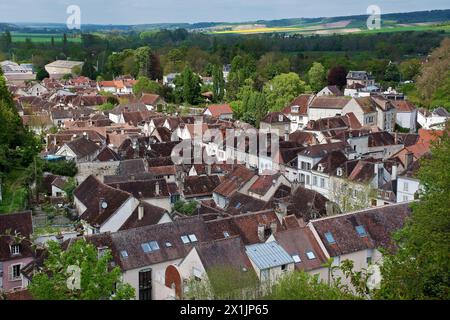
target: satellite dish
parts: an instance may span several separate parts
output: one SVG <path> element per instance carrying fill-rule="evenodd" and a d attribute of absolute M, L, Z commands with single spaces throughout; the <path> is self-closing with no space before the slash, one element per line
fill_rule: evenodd
<path fill-rule="evenodd" d="M 105 201 L 103 201 L 101 205 L 103 209 L 106 209 L 108 206 L 107 202 Z"/>

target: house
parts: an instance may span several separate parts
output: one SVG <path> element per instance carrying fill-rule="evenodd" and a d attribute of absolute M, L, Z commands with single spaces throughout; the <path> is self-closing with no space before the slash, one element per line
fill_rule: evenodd
<path fill-rule="evenodd" d="M 221 119 L 222 120 L 227 120 L 225 119 L 232 120 L 233 118 L 233 111 L 230 105 L 228 104 L 221 104 L 219 105 L 211 105 L 207 107 L 203 113 L 203 115 L 209 116 Z"/>
<path fill-rule="evenodd" d="M 294 218 L 293 225 L 284 230 L 277 232 L 270 237 L 266 242 L 276 241 L 292 258 L 294 262 L 294 270 L 301 270 L 315 276 L 327 261 L 325 254 L 309 228 L 303 223 L 300 225 L 298 221 Z M 289 216 L 288 217 L 293 218 L 293 216 Z"/>
<path fill-rule="evenodd" d="M 232 273 L 239 277 L 236 281 L 243 279 L 256 279 L 256 275 L 248 258 L 245 252 L 245 248 L 240 237 L 236 237 L 227 238 L 200 243 L 192 248 L 183 260 L 179 264 L 170 265 L 166 268 L 165 279 L 165 285 L 172 290 L 169 296 L 172 299 L 183 299 L 189 288 L 188 284 L 190 280 L 202 281 L 206 281 L 210 280 L 208 276 L 214 279 L 219 274 L 229 270 L 237 273 Z M 249 282 L 240 285 L 245 286 Z"/>
<path fill-rule="evenodd" d="M 15 85 L 22 85 L 29 81 L 33 81 L 36 80 L 36 74 L 33 70 L 33 66 L 28 64 L 22 64 L 20 65 L 14 62 L 10 61 L 1 61 L 0 66 L 3 72 L 3 76 L 6 78 L 7 83 Z"/>
<path fill-rule="evenodd" d="M 172 222 L 172 219 L 169 214 L 167 210 L 150 204 L 145 202 L 141 201 L 131 215 L 126 221 L 120 228 L 119 230 L 124 230 L 142 227 L 144 226 L 153 225 Z"/>
<path fill-rule="evenodd" d="M 321 118 L 339 116 L 344 114 L 343 110 L 345 106 L 346 106 L 350 99 L 347 97 L 323 96 L 313 98 L 309 105 L 308 110 L 308 120 L 317 120 Z"/>
<path fill-rule="evenodd" d="M 84 162 L 88 162 L 92 161 L 96 158 L 99 153 L 101 149 L 98 145 L 89 139 L 83 136 L 83 137 L 67 142 L 56 152 L 55 156 L 62 156 L 66 158 L 66 160 L 72 160 L 78 163 Z"/>
<path fill-rule="evenodd" d="M 164 86 L 168 86 L 172 88 L 175 88 L 175 82 L 174 84 L 175 78 L 181 73 L 170 73 L 168 74 L 163 76 L 163 84 Z"/>
<path fill-rule="evenodd" d="M 335 85 L 329 85 L 325 87 L 320 91 L 315 95 L 317 96 L 342 96 L 344 95 L 342 91 Z"/>
<path fill-rule="evenodd" d="M 53 62 L 46 65 L 45 64 L 45 69 L 48 73 L 49 74 L 51 79 L 60 79 L 65 75 L 74 73 L 73 72 L 74 68 L 78 68 L 80 69 L 80 71 L 83 66 L 84 62 L 77 61 L 61 60 L 57 60 Z"/>
<path fill-rule="evenodd" d="M 281 112 L 270 112 L 261 120 L 260 125 L 260 129 L 261 131 L 274 133 L 281 137 L 286 137 L 290 132 L 290 119 L 285 115 Z"/>
<path fill-rule="evenodd" d="M 55 178 L 51 184 L 51 189 L 52 189 L 51 193 L 52 197 L 66 197 L 67 195 L 65 188 L 68 182 L 68 179 L 65 177 L 59 176 Z"/>
<path fill-rule="evenodd" d="M 74 191 L 74 203 L 79 217 L 83 224 L 86 234 L 90 234 L 108 232 L 115 232 L 119 230 L 131 216 L 139 204 L 139 202 L 131 193 L 116 189 L 102 183 L 95 177 L 90 174 Z"/>
<path fill-rule="evenodd" d="M 205 223 L 202 218 L 196 217 L 179 219 L 169 223 L 165 223 L 124 230 L 117 232 L 111 234 L 112 248 L 117 265 L 121 268 L 123 281 L 131 285 L 134 289 L 138 300 L 158 300 L 165 299 L 173 292 L 166 285 L 166 270 L 168 266 L 179 264 L 197 244 L 205 242 L 210 240 Z"/>
<path fill-rule="evenodd" d="M 286 273 L 294 270 L 294 258 L 280 246 L 277 241 L 272 241 L 270 242 L 251 245 L 245 247 L 246 253 L 259 279 L 262 284 L 270 285 L 276 283 L 278 279 Z"/>
<path fill-rule="evenodd" d="M 418 179 L 417 174 L 420 168 L 420 162 L 421 161 L 417 160 L 408 165 L 406 169 L 398 175 L 396 183 L 397 183 L 396 191 L 397 191 L 396 199 L 397 203 L 404 202 L 412 201 L 418 199 L 421 188 L 420 180 Z"/>
<path fill-rule="evenodd" d="M 362 71 L 349 71 L 346 77 L 347 81 L 347 86 L 350 86 L 354 84 L 358 84 L 363 86 L 366 87 L 375 85 L 375 78 L 370 72 Z"/>
<path fill-rule="evenodd" d="M 417 117 L 418 113 L 417 109 L 411 102 L 404 100 L 393 100 L 392 103 L 396 109 L 396 124 L 402 128 L 409 129 L 411 133 L 416 132 L 417 122 Z"/>
<path fill-rule="evenodd" d="M 217 206 L 221 208 L 225 208 L 229 201 L 230 196 L 239 190 L 247 191 L 250 186 L 258 177 L 254 171 L 243 166 L 239 165 L 230 173 L 226 176 L 223 182 L 216 187 L 213 191 L 213 198 Z"/>
<path fill-rule="evenodd" d="M 24 266 L 33 261 L 35 257 L 35 253 L 32 247 L 31 236 L 33 232 L 33 228 L 32 215 L 31 211 L 9 214 L 0 214 L 0 291 L 4 291 L 9 292 L 19 290 L 27 287 L 28 281 L 21 273 Z M 10 230 L 10 236 L 6 235 L 7 230 Z M 15 234 L 20 234 L 19 238 L 15 238 Z"/>
<path fill-rule="evenodd" d="M 353 113 L 361 125 L 366 127 L 377 126 L 377 105 L 374 100 L 370 97 L 361 97 L 359 98 L 352 98 L 344 108 L 343 110 L 344 114 Z"/>
<path fill-rule="evenodd" d="M 396 109 L 391 100 L 389 100 L 381 96 L 378 95 L 370 97 L 375 101 L 377 109 L 377 125 L 381 130 L 389 132 L 394 132 L 396 120 Z"/>
<path fill-rule="evenodd" d="M 160 95 L 156 94 L 143 94 L 139 100 L 140 102 L 145 104 L 148 110 L 158 110 L 158 107 L 164 110 L 167 105 L 165 101 Z"/>
<path fill-rule="evenodd" d="M 121 95 L 125 95 L 132 94 L 133 92 L 133 87 L 137 82 L 137 80 L 129 79 L 121 79 L 119 80 L 105 81 L 101 81 L 97 83 L 97 90 Z"/>
<path fill-rule="evenodd" d="M 149 111 L 147 107 L 144 103 L 140 102 L 136 103 L 120 104 L 113 109 L 109 112 L 109 119 L 114 123 L 126 123 L 126 122 L 124 118 L 124 113 L 133 112 L 144 112 Z"/>
<path fill-rule="evenodd" d="M 279 173 L 272 175 L 263 175 L 258 177 L 251 186 L 247 189 L 248 195 L 249 195 L 257 199 L 267 202 L 271 199 L 280 186 L 283 185 L 289 187 L 292 185 L 287 178 L 283 175 Z"/>
<path fill-rule="evenodd" d="M 431 111 L 423 108 L 419 108 L 417 115 L 417 122 L 421 128 L 428 130 L 440 130 L 444 128 L 446 123 L 450 118 L 450 114 L 447 110 L 442 107 L 439 107 Z"/>
<path fill-rule="evenodd" d="M 326 258 L 333 258 L 333 266 L 340 266 L 343 261 L 350 260 L 353 262 L 355 272 L 360 272 L 363 268 L 373 272 L 373 274 L 369 279 L 369 285 L 376 287 L 381 280 L 381 277 L 378 268 L 383 262 L 381 253 L 379 249 L 382 248 L 390 252 L 396 249 L 392 236 L 395 232 L 402 228 L 408 218 L 411 214 L 410 203 L 402 203 L 358 211 L 346 214 L 323 218 L 311 221 L 308 225 L 325 254 Z M 328 268 L 321 268 L 319 272 L 319 278 L 324 281 L 328 281 Z M 340 276 L 345 284 L 350 284 L 348 279 L 338 270 L 334 276 Z"/>
<path fill-rule="evenodd" d="M 183 198 L 187 200 L 211 199 L 213 192 L 221 183 L 221 179 L 216 175 L 206 175 L 204 176 L 191 176 L 185 177 L 183 181 L 180 184 L 182 191 Z"/>
<path fill-rule="evenodd" d="M 307 124 L 308 120 L 308 107 L 311 101 L 315 96 L 311 94 L 302 94 L 297 97 L 291 102 L 289 106 L 285 107 L 282 111 L 283 115 L 284 114 L 290 119 L 291 123 L 291 129 L 290 127 L 291 132 L 296 132 L 294 131 L 301 130 Z"/>

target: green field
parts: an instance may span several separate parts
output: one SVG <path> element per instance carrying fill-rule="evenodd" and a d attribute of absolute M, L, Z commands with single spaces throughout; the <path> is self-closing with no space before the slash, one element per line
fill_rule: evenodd
<path fill-rule="evenodd" d="M 63 34 L 58 34 L 30 33 L 18 33 L 14 32 L 12 33 L 11 34 L 13 43 L 14 42 L 25 42 L 27 38 L 28 39 L 31 39 L 33 43 L 34 42 L 40 43 L 51 42 L 52 35 L 54 38 L 55 42 L 62 42 L 63 38 Z M 70 35 L 68 35 L 68 41 L 71 42 L 81 42 L 81 39 L 79 35 L 74 36 Z"/>

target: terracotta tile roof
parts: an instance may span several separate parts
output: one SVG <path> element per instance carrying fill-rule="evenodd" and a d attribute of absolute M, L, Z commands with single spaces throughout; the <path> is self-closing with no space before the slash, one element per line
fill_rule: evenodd
<path fill-rule="evenodd" d="M 67 147 L 68 147 L 76 154 L 77 158 L 82 158 L 93 154 L 99 150 L 100 148 L 97 144 L 90 140 L 83 137 L 76 139 L 66 143 Z"/>
<path fill-rule="evenodd" d="M 258 237 L 258 226 L 264 226 L 265 230 L 269 230 L 272 223 L 276 224 L 276 229 L 281 231 L 282 227 L 275 212 L 271 210 L 259 212 L 238 215 L 228 218 L 220 218 L 215 220 L 207 221 L 206 224 L 210 236 L 214 239 L 222 239 L 226 237 L 225 233 L 229 236 L 240 236 L 244 244 L 248 245 L 265 242 L 269 236 L 270 232 L 267 233 L 263 240 Z"/>
<path fill-rule="evenodd" d="M 283 113 L 279 112 L 270 112 L 265 116 L 261 122 L 273 124 L 271 123 L 290 123 L 290 121 Z M 281 122 L 280 120 L 281 117 Z"/>
<path fill-rule="evenodd" d="M 361 108 L 363 112 L 363 113 L 367 114 L 368 113 L 375 113 L 377 108 L 377 104 L 372 97 L 363 97 L 359 98 L 354 98 L 357 103 Z"/>
<path fill-rule="evenodd" d="M 314 134 L 310 132 L 307 132 L 299 130 L 289 134 L 289 141 L 294 141 L 302 145 L 311 145 L 318 144 L 318 141 Z"/>
<path fill-rule="evenodd" d="M 118 254 L 119 264 L 123 270 L 128 270 L 145 267 L 161 263 L 184 258 L 194 245 L 211 240 L 208 234 L 205 222 L 199 217 L 194 217 L 190 218 L 178 219 L 173 222 L 147 226 L 121 231 L 111 234 L 112 242 L 117 253 L 127 251 L 127 257 L 124 257 Z M 152 241 L 157 241 L 159 249 L 146 253 L 143 251 L 142 244 L 151 242 Z M 181 236 L 188 236 L 194 234 L 198 242 L 183 244 Z"/>
<path fill-rule="evenodd" d="M 397 112 L 411 112 L 415 110 L 416 108 L 410 101 L 404 100 L 394 100 L 396 101 L 392 101 L 392 103 L 395 107 L 397 110 Z"/>
<path fill-rule="evenodd" d="M 350 100 L 348 97 L 342 97 L 326 96 L 323 96 L 319 97 L 315 97 L 311 102 L 309 106 L 309 108 L 331 109 L 341 109 L 345 107 Z"/>
<path fill-rule="evenodd" d="M 213 190 L 221 183 L 219 176 L 215 175 L 208 176 L 190 176 L 185 178 L 183 193 L 185 198 L 197 197 L 208 196 L 212 195 Z"/>
<path fill-rule="evenodd" d="M 63 190 L 67 182 L 67 179 L 68 178 L 59 176 L 53 180 L 52 185 L 58 187 L 58 188 Z"/>
<path fill-rule="evenodd" d="M 218 117 L 222 115 L 234 114 L 233 113 L 231 106 L 228 104 L 221 104 L 219 105 L 211 105 L 207 107 L 207 111 L 208 109 L 211 113 L 213 117 Z"/>
<path fill-rule="evenodd" d="M 267 203 L 263 201 L 242 193 L 240 192 L 236 192 L 229 198 L 229 202 L 226 209 L 226 212 L 235 215 L 252 212 L 257 212 L 265 209 Z"/>
<path fill-rule="evenodd" d="M 308 94 L 301 94 L 292 101 L 289 106 L 285 107 L 282 111 L 284 114 L 303 115 L 307 115 L 308 113 L 308 107 L 310 100 L 313 96 L 314 95 Z M 300 107 L 298 112 L 293 112 L 292 106 L 296 106 Z"/>
<path fill-rule="evenodd" d="M 396 144 L 396 142 L 393 135 L 385 131 L 380 131 L 382 132 L 374 132 L 370 134 L 369 135 L 368 142 L 368 146 L 371 147 L 376 147 L 392 145 Z"/>
<path fill-rule="evenodd" d="M 151 167 L 147 170 L 151 173 L 156 176 L 160 176 L 175 175 L 176 173 L 176 169 L 174 165 L 170 165 L 170 166 Z"/>
<path fill-rule="evenodd" d="M 164 209 L 150 204 L 142 201 L 139 205 L 143 207 L 144 213 L 143 217 L 140 221 L 138 214 L 139 210 L 139 206 L 135 209 L 131 215 L 119 230 L 123 230 L 137 228 L 150 225 L 156 225 L 161 219 L 167 211 Z"/>
<path fill-rule="evenodd" d="M 297 227 L 275 233 L 274 236 L 276 240 L 290 256 L 298 255 L 301 261 L 299 263 L 295 263 L 295 269 L 300 270 L 308 271 L 320 268 L 326 263 L 327 259 L 320 246 L 314 237 L 311 231 L 308 227 Z M 305 253 L 312 251 L 315 256 L 315 259 L 309 259 Z"/>
<path fill-rule="evenodd" d="M 96 225 L 101 225 L 108 219 L 132 196 L 130 193 L 119 190 L 102 183 L 97 178 L 91 175 L 83 181 L 74 191 L 74 195 L 87 209 L 81 214 L 81 218 L 93 226 Z M 103 202 L 106 202 L 106 208 L 101 207 Z"/>
<path fill-rule="evenodd" d="M 294 214 L 297 218 L 302 219 L 307 222 L 311 219 L 324 216 L 326 215 L 326 204 L 328 201 L 328 199 L 319 193 L 313 190 L 307 189 L 301 186 L 300 186 L 284 201 L 287 205 L 287 214 L 290 215 Z"/>
<path fill-rule="evenodd" d="M 332 175 L 335 173 L 337 168 L 341 167 L 343 163 L 344 163 L 348 160 L 347 158 L 342 151 L 343 150 L 333 150 L 322 158 L 316 165 L 312 167 L 312 170 L 319 170 L 319 166 L 323 169 L 320 172 L 326 173 Z"/>
<path fill-rule="evenodd" d="M 120 158 L 118 154 L 114 151 L 108 147 L 104 147 L 100 152 L 95 159 L 97 161 L 103 162 L 116 161 L 120 161 Z"/>
<path fill-rule="evenodd" d="M 321 157 L 334 150 L 343 150 L 345 146 L 345 142 L 333 142 L 335 143 L 320 144 L 309 146 L 299 153 L 299 155 L 316 158 L 314 157 Z"/>
<path fill-rule="evenodd" d="M 157 94 L 143 94 L 141 98 L 140 97 L 140 102 L 141 102 L 147 105 L 155 105 L 160 99 L 163 101 L 161 97 Z"/>
<path fill-rule="evenodd" d="M 214 190 L 214 192 L 223 196 L 228 197 L 238 190 L 241 187 L 256 175 L 254 171 L 249 169 L 244 166 L 240 165 L 235 168 L 231 173 L 227 175 L 225 180 L 218 186 Z"/>
<path fill-rule="evenodd" d="M 248 191 L 262 196 L 266 194 L 269 189 L 276 183 L 278 178 L 279 178 L 280 174 L 276 174 L 274 175 L 263 175 L 259 176 L 256 180 L 250 187 Z"/>
<path fill-rule="evenodd" d="M 402 228 L 406 220 L 411 214 L 410 203 L 403 203 L 401 204 L 390 205 L 327 218 L 316 220 L 311 222 L 328 252 L 333 257 L 368 249 L 382 248 L 389 249 L 395 249 L 392 237 L 393 233 Z M 365 230 L 367 236 L 360 236 L 356 230 L 356 226 L 362 226 Z M 327 240 L 325 234 L 329 232 L 336 242 L 330 244 Z"/>
<path fill-rule="evenodd" d="M 132 194 L 135 198 L 140 199 L 146 199 L 155 198 L 168 197 L 169 195 L 167 184 L 166 180 L 162 179 L 158 180 L 138 180 L 122 182 L 113 183 L 109 183 L 108 185 L 118 190 L 121 190 L 127 193 Z M 159 193 L 157 193 L 157 185 L 159 185 Z"/>

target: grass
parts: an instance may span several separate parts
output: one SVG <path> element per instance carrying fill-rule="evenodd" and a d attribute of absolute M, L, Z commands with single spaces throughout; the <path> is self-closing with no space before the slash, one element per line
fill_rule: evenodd
<path fill-rule="evenodd" d="M 27 38 L 28 39 L 32 40 L 32 42 L 40 43 L 51 42 L 52 35 L 54 37 L 55 43 L 59 43 L 63 41 L 63 34 L 56 34 L 34 33 L 26 33 L 14 32 L 12 33 L 11 34 L 13 43 L 14 42 L 25 42 Z M 74 36 L 68 35 L 67 38 L 68 38 L 68 42 L 81 42 L 81 38 L 78 36 L 72 37 Z"/>
<path fill-rule="evenodd" d="M 8 213 L 20 211 L 25 209 L 26 207 L 28 197 L 28 193 L 27 189 L 24 185 L 24 181 L 26 178 L 24 169 L 20 170 L 17 169 L 12 171 L 6 178 L 3 183 L 2 188 L 3 196 L 3 200 L 0 204 L 0 213 Z"/>

